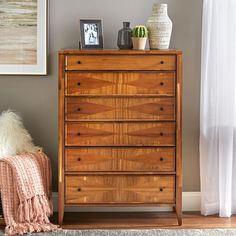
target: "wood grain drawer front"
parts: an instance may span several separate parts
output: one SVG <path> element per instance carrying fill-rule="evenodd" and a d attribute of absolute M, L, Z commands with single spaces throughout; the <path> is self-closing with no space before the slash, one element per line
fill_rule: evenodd
<path fill-rule="evenodd" d="M 92 204 L 100 203 L 98 204 L 127 203 L 174 203 L 174 199 L 175 177 L 171 175 L 110 175 L 79 175 L 77 176 L 66 176 L 66 203 L 69 204 Z"/>
<path fill-rule="evenodd" d="M 128 55 L 123 56 L 107 55 L 109 56 L 94 55 L 96 56 L 82 55 L 70 55 L 66 57 L 66 70 L 176 70 L 176 55 L 159 55 L 147 56 L 138 55 L 126 56 Z"/>
<path fill-rule="evenodd" d="M 66 171 L 175 171 L 175 148 L 116 148 L 67 148 L 65 151 Z"/>
<path fill-rule="evenodd" d="M 175 120 L 175 99 L 171 98 L 112 98 L 66 98 L 66 120 L 70 121 L 77 120 L 145 120 Z"/>
<path fill-rule="evenodd" d="M 70 96 L 85 95 L 146 95 L 171 96 L 175 95 L 175 72 L 142 72 L 138 73 L 134 72 L 121 73 L 113 72 L 105 72 L 107 73 L 99 72 L 94 73 L 76 72 L 66 72 L 65 94 Z"/>
<path fill-rule="evenodd" d="M 66 125 L 66 145 L 71 146 L 133 146 L 137 145 L 138 146 L 152 145 L 157 146 L 175 146 L 175 123 L 170 122 L 160 123 L 141 122 L 117 123 L 110 123 L 94 122 L 88 123 L 82 122 L 78 123 L 74 122 L 68 122 Z"/>

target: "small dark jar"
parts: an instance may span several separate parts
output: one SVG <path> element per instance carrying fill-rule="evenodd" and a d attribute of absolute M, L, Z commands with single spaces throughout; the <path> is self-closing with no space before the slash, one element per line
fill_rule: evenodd
<path fill-rule="evenodd" d="M 123 22 L 123 28 L 118 31 L 118 34 L 117 45 L 119 48 L 120 49 L 131 49 L 133 48 L 132 39 L 131 40 L 132 36 L 132 29 L 130 27 L 130 22 Z"/>

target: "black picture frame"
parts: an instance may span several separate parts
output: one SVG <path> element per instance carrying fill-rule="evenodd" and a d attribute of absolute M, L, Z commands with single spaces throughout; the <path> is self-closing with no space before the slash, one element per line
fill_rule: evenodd
<path fill-rule="evenodd" d="M 80 35 L 81 45 L 81 49 L 103 49 L 103 37 L 102 24 L 102 20 L 85 19 L 81 19 L 80 22 Z"/>

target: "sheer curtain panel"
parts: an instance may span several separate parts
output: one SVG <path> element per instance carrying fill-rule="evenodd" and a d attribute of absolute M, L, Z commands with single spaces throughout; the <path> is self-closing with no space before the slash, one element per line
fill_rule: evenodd
<path fill-rule="evenodd" d="M 227 217 L 236 212 L 236 0 L 203 0 L 203 18 L 202 41 L 202 63 L 201 86 L 201 100 L 200 123 L 200 156 L 201 178 L 201 192 L 202 196 L 201 211 L 203 215 L 218 214 L 222 217 Z"/>

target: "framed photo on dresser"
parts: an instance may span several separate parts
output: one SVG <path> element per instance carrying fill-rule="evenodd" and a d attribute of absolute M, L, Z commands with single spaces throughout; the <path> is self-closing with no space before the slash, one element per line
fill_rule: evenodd
<path fill-rule="evenodd" d="M 84 19 L 80 20 L 80 31 L 81 45 L 81 49 L 103 49 L 103 40 L 102 25 L 102 21 L 100 20 L 82 20 Z"/>
<path fill-rule="evenodd" d="M 1 11 L 0 18 L 0 74 L 19 75 L 23 74 L 26 75 L 46 75 L 47 73 L 47 20 L 48 0 L 6 0 L 4 1 L 0 1 L 0 7 Z"/>

